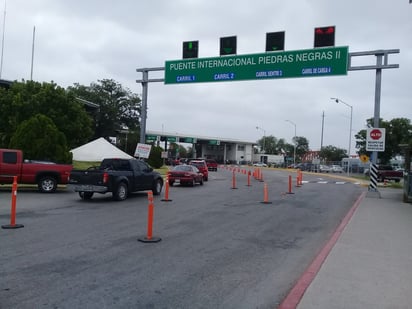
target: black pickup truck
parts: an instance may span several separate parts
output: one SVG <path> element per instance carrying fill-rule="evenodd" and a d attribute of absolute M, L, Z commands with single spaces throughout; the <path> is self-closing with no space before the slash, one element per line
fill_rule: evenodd
<path fill-rule="evenodd" d="M 114 200 L 122 201 L 126 199 L 129 193 L 134 192 L 148 190 L 152 190 L 154 195 L 160 195 L 163 185 L 163 178 L 159 173 L 154 171 L 146 162 L 136 159 L 127 159 L 107 158 L 102 161 L 100 167 L 92 167 L 86 170 L 72 170 L 69 177 L 68 188 L 79 193 L 80 197 L 85 200 L 91 199 L 94 193 L 103 193 L 111 192 Z"/>

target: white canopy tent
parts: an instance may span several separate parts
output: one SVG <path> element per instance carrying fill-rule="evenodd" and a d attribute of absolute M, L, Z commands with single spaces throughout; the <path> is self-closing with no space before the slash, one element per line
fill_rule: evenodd
<path fill-rule="evenodd" d="M 122 151 L 118 148 L 109 142 L 105 139 L 101 137 L 88 143 L 71 150 L 70 151 L 73 155 L 73 161 L 89 161 L 96 162 L 101 161 L 105 158 L 133 158 L 133 157 Z"/>

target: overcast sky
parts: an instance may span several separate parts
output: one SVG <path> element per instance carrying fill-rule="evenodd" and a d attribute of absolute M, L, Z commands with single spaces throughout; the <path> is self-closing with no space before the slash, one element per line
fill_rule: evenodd
<path fill-rule="evenodd" d="M 265 49 L 265 37 L 267 32 L 285 31 L 285 50 L 312 49 L 314 27 L 336 25 L 335 46 L 349 46 L 349 52 L 371 51 L 381 49 L 400 49 L 400 54 L 389 55 L 389 64 L 399 64 L 401 68 L 383 70 L 380 115 L 385 120 L 401 117 L 412 119 L 412 4 L 407 0 L 351 0 L 341 1 L 319 0 L 290 0 L 286 1 L 266 0 L 253 1 L 241 0 L 153 0 L 149 1 L 61 0 L 0 0 L 2 22 L 6 3 L 3 63 L 0 78 L 8 80 L 30 80 L 33 37 L 33 26 L 36 30 L 34 45 L 33 80 L 48 82 L 52 81 L 65 88 L 76 83 L 87 85 L 102 79 L 113 79 L 140 96 L 143 87 L 135 81 L 142 78 L 137 68 L 163 67 L 166 60 L 182 59 L 182 41 L 199 40 L 199 57 L 217 57 L 219 53 L 219 37 L 237 35 L 237 55 L 262 53 Z M 348 150 L 350 121 L 350 108 L 341 103 L 337 104 L 329 98 L 336 97 L 353 107 L 352 153 L 356 153 L 354 134 L 365 128 L 366 118 L 373 118 L 375 94 L 375 71 L 350 71 L 344 76 L 169 85 L 154 83 L 149 84 L 147 130 L 174 132 L 185 134 L 239 139 L 254 142 L 265 134 L 285 139 L 291 144 L 295 128 L 287 119 L 296 124 L 297 135 L 307 137 L 312 150 L 320 149 L 322 133 L 322 112 L 324 116 L 323 146 L 332 145 Z M 375 64 L 376 56 L 356 57 L 355 65 Z M 151 73 L 149 78 L 163 78 L 163 72 Z M 3 21 L 0 25 L 3 34 Z"/>

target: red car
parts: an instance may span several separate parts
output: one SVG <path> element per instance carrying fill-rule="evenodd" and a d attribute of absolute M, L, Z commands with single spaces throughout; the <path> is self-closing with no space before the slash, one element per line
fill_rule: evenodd
<path fill-rule="evenodd" d="M 203 179 L 204 181 L 208 181 L 208 168 L 205 160 L 191 160 L 189 164 L 192 165 L 193 165 L 199 169 L 199 170 L 203 175 Z"/>
<path fill-rule="evenodd" d="M 217 171 L 218 165 L 216 161 L 212 159 L 207 159 L 205 160 L 209 171 Z"/>
<path fill-rule="evenodd" d="M 203 185 L 203 175 L 196 166 L 192 165 L 177 165 L 170 171 L 168 177 L 169 185 L 172 186 L 175 182 L 179 182 L 182 186 L 186 184 L 192 186 L 196 185 L 194 184 L 196 183 L 200 183 L 198 184 Z"/>

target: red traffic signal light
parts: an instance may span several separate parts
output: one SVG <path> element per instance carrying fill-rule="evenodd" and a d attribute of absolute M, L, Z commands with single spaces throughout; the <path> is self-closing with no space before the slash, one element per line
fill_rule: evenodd
<path fill-rule="evenodd" d="M 335 44 L 335 26 L 329 26 L 327 27 L 319 27 L 315 28 L 314 35 L 314 48 L 319 47 L 334 46 Z"/>
<path fill-rule="evenodd" d="M 224 37 L 220 38 L 220 55 L 227 55 L 236 54 L 237 39 L 236 36 L 232 36 L 228 37 Z"/>
<path fill-rule="evenodd" d="M 198 58 L 198 48 L 199 42 L 197 41 L 186 41 L 188 42 L 183 42 L 183 59 L 192 58 Z"/>

